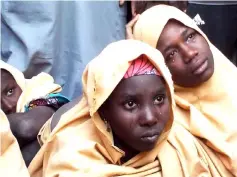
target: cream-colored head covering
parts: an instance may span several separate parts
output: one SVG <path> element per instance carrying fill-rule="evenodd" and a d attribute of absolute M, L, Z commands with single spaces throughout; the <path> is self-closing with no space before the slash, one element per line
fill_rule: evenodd
<path fill-rule="evenodd" d="M 207 41 L 213 54 L 215 67 L 214 73 L 210 79 L 199 86 L 192 88 L 186 88 L 175 85 L 175 100 L 178 107 L 179 116 L 176 116 L 176 121 L 178 121 L 194 135 L 201 138 L 203 142 L 214 150 L 225 165 L 231 172 L 237 176 L 237 101 L 237 83 L 235 79 L 237 75 L 237 69 L 213 44 L 212 45 L 206 36 L 197 26 L 192 19 L 183 12 L 174 7 L 163 5 L 159 5 L 151 8 L 144 12 L 139 18 L 134 28 L 134 34 L 135 38 L 151 45 L 152 47 L 156 48 L 157 42 L 165 26 L 170 19 L 174 19 L 180 22 L 186 26 L 194 29 L 200 33 Z M 199 113 L 196 109 L 200 111 Z"/>
<path fill-rule="evenodd" d="M 160 52 L 154 49 L 148 45 L 134 40 L 126 40 L 113 43 L 109 45 L 94 59 L 88 64 L 83 74 L 83 96 L 80 102 L 62 115 L 59 122 L 37 155 L 33 160 L 29 167 L 31 177 L 78 176 L 128 176 L 132 177 L 143 176 L 181 177 L 200 176 L 232 176 L 226 169 L 212 150 L 198 140 L 179 124 L 174 124 L 172 115 L 157 143 L 156 147 L 150 151 L 140 153 L 123 164 L 119 160 L 124 156 L 124 152 L 114 145 L 112 133 L 107 131 L 106 125 L 97 112 L 100 107 L 113 91 L 124 76 L 132 61 L 144 54 L 164 78 L 166 82 L 167 90 L 170 96 L 171 109 L 174 110 L 173 89 L 171 76 Z"/>
<path fill-rule="evenodd" d="M 41 73 L 31 79 L 25 79 L 24 74 L 12 66 L 0 60 L 0 68 L 6 70 L 10 73 L 11 73 L 13 77 L 22 90 L 22 93 L 18 100 L 17 104 L 17 108 L 16 112 L 24 112 L 25 110 L 25 106 L 31 101 L 39 98 L 44 97 L 48 94 L 53 93 L 57 93 L 61 91 L 62 89 L 60 85 L 54 83 L 54 79 L 50 75 L 45 73 Z"/>
<path fill-rule="evenodd" d="M 12 74 L 13 78 L 14 78 L 21 89 L 24 90 L 26 83 L 25 77 L 24 76 L 22 72 L 21 72 L 17 69 L 1 60 L 0 61 L 0 69 L 4 69 L 8 71 L 8 72 Z"/>
<path fill-rule="evenodd" d="M 156 48 L 159 38 L 165 26 L 170 19 L 174 19 L 179 21 L 184 24 L 184 25 L 194 29 L 200 33 L 209 42 L 206 36 L 195 23 L 190 17 L 180 10 L 179 9 L 172 6 L 164 5 L 157 5 L 147 10 L 139 16 L 139 19 L 135 25 L 133 31 L 135 39 L 147 43 L 153 47 Z"/>
<path fill-rule="evenodd" d="M 141 44 L 140 42 L 131 40 L 132 41 L 121 41 L 110 45 L 103 50 L 101 54 L 90 62 L 87 66 L 83 74 L 83 90 L 88 102 L 90 113 L 93 119 L 101 123 L 96 123 L 97 127 L 101 131 L 106 135 L 110 136 L 106 130 L 105 124 L 101 120 L 97 112 L 99 108 L 109 96 L 124 76 L 130 65 L 132 61 L 136 59 L 143 54 L 148 55 L 150 62 L 161 72 L 167 83 L 168 93 L 173 94 L 172 80 L 171 80 L 169 72 L 163 61 L 161 62 L 155 62 L 163 59 L 163 58 L 160 52 L 157 52 L 145 44 Z M 171 127 L 173 120 L 173 115 L 171 118 L 165 129 L 165 132 L 161 135 L 159 140 L 160 142 L 167 138 L 167 134 Z M 128 51 L 121 51 L 120 55 L 117 51 L 117 55 L 112 57 L 112 52 L 120 49 L 121 45 L 125 45 L 122 47 Z M 174 100 L 171 100 L 171 104 L 174 105 Z"/>
<path fill-rule="evenodd" d="M 10 129 L 10 126 L 8 120 L 2 110 L 0 110 L 0 176 L 3 177 L 30 177 L 29 173 L 27 169 L 20 150 L 19 146 L 17 141 L 13 135 Z"/>

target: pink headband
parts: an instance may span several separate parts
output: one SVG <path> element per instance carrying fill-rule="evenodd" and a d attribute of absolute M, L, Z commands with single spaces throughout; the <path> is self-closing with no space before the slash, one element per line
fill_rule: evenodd
<path fill-rule="evenodd" d="M 142 54 L 142 55 L 132 62 L 130 66 L 124 76 L 125 79 L 135 76 L 144 75 L 156 75 L 160 76 L 160 74 L 154 66 L 147 58 L 146 56 Z"/>

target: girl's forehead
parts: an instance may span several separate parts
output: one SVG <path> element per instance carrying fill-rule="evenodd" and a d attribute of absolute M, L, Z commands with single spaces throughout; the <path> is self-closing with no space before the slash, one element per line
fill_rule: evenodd
<path fill-rule="evenodd" d="M 15 79 L 12 74 L 8 71 L 2 68 L 1 69 L 1 82 L 4 81 L 5 82 L 9 80 L 9 81 L 14 80 L 15 82 Z"/>
<path fill-rule="evenodd" d="M 121 96 L 125 96 L 132 95 L 134 96 L 138 94 L 138 95 L 151 93 L 156 94 L 160 91 L 163 92 L 167 90 L 166 85 L 166 83 L 162 76 L 154 75 L 139 75 L 137 76 L 133 76 L 126 79 L 121 80 L 120 82 L 114 90 L 111 95 L 112 95 L 116 97 L 121 98 Z"/>

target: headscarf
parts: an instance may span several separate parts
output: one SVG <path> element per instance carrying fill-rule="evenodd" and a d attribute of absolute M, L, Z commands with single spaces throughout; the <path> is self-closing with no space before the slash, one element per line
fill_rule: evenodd
<path fill-rule="evenodd" d="M 10 129 L 10 126 L 8 120 L 2 110 L 0 110 L 0 176 L 11 177 L 30 177 L 29 173 L 27 169 L 24 161 L 18 144 Z"/>
<path fill-rule="evenodd" d="M 64 104 L 70 101 L 65 97 L 58 94 L 62 89 L 60 85 L 54 83 L 54 79 L 49 74 L 43 73 L 38 74 L 40 75 L 35 76 L 31 79 L 25 79 L 24 74 L 12 66 L 0 60 L 0 69 L 4 69 L 8 71 L 13 77 L 21 89 L 22 93 L 18 99 L 16 112 L 24 112 L 29 110 L 36 106 L 40 106 L 45 105 L 51 106 L 56 109 L 63 104 Z"/>
<path fill-rule="evenodd" d="M 24 77 L 23 73 L 19 71 L 19 70 L 12 66 L 8 64 L 1 60 L 0 61 L 0 69 L 4 69 L 9 72 L 10 72 L 14 79 L 21 89 L 22 90 L 24 90 L 26 83 L 25 77 Z"/>
<path fill-rule="evenodd" d="M 181 177 L 200 176 L 231 176 L 216 156 L 214 152 L 204 145 L 200 145 L 199 141 L 184 128 L 178 124 L 173 123 L 173 111 L 175 106 L 173 96 L 172 80 L 161 53 L 148 45 L 134 40 L 124 40 L 110 44 L 95 58 L 89 63 L 84 71 L 82 78 L 83 84 L 83 95 L 80 102 L 63 114 L 58 123 L 47 140 L 29 166 L 29 171 L 32 177 L 79 176 L 128 176 L 132 177 L 143 176 Z M 166 84 L 167 91 L 171 106 L 171 116 L 162 133 L 155 147 L 150 151 L 140 153 L 126 162 L 122 164 L 120 160 L 125 153 L 114 144 L 112 131 L 107 131 L 106 124 L 98 114 L 98 110 L 123 78 L 132 63 L 138 59 L 141 55 L 145 55 L 156 70 L 163 78 Z M 211 161 L 209 157 L 211 155 L 215 161 Z"/>
<path fill-rule="evenodd" d="M 164 5 L 159 5 L 151 8 L 144 12 L 139 18 L 134 28 L 134 35 L 135 39 L 142 41 L 156 48 L 160 36 L 165 26 L 170 19 L 174 19 L 180 22 L 186 26 L 194 29 L 204 37 L 208 43 L 212 52 L 214 59 L 214 66 L 215 68 L 214 73 L 210 79 L 199 86 L 192 88 L 186 88 L 175 85 L 175 99 L 177 106 L 177 110 L 178 112 L 175 120 L 179 122 L 194 135 L 200 138 L 203 143 L 215 150 L 218 156 L 228 169 L 235 175 L 237 175 L 237 101 L 237 83 L 235 80 L 237 73 L 236 67 L 209 41 L 207 37 L 198 27 L 192 19 L 183 12 L 176 8 Z"/>
<path fill-rule="evenodd" d="M 143 55 L 139 56 L 136 60 L 133 60 L 133 61 L 126 72 L 124 76 L 125 79 L 135 76 L 144 75 L 156 75 L 160 76 L 160 74 L 156 69 L 152 63 Z"/>

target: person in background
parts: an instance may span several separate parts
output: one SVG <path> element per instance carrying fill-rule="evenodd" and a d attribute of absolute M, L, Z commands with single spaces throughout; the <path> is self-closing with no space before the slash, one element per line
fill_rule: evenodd
<path fill-rule="evenodd" d="M 39 144 L 37 140 L 37 136 L 41 128 L 45 122 L 49 120 L 56 110 L 69 101 L 66 97 L 62 96 L 60 93 L 62 89 L 59 85 L 55 84 L 53 78 L 49 75 L 45 73 L 42 73 L 36 76 L 31 79 L 25 79 L 23 75 L 20 71 L 4 62 L 0 60 L 1 82 L 1 109 L 6 115 L 10 123 L 11 129 L 14 135 L 17 139 L 27 166 L 30 162 L 39 149 Z"/>
<path fill-rule="evenodd" d="M 237 68 L 210 42 L 205 34 L 198 27 L 192 19 L 183 12 L 175 7 L 164 5 L 157 5 L 147 10 L 140 16 L 133 29 L 134 39 L 142 41 L 157 49 L 161 52 L 170 71 L 175 85 L 175 99 L 178 111 L 181 116 L 175 119 L 195 136 L 200 138 L 200 141 L 216 151 L 216 154 L 225 166 L 233 175 L 237 176 L 237 125 L 237 91 L 237 83 L 234 79 L 237 75 Z M 198 109 L 199 115 L 195 115 Z"/>
<path fill-rule="evenodd" d="M 48 73 L 54 78 L 56 83 L 60 84 L 63 88 L 62 94 L 71 99 L 73 99 L 81 95 L 81 78 L 82 72 L 87 63 L 94 57 L 108 44 L 115 41 L 120 40 L 125 38 L 125 30 L 127 11 L 126 13 L 127 6 L 119 7 L 119 1 L 29 1 L 9 1 L 3 0 L 1 4 L 1 59 L 24 73 L 25 78 L 30 78 L 42 72 Z"/>

